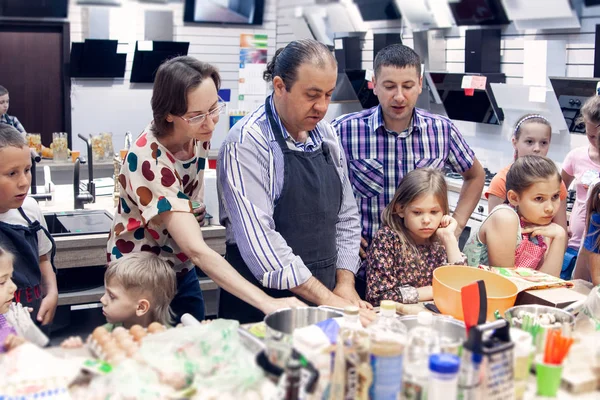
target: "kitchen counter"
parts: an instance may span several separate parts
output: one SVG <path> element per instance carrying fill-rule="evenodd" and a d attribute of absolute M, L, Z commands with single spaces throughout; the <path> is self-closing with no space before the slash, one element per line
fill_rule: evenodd
<path fill-rule="evenodd" d="M 58 270 L 104 266 L 106 262 L 106 246 L 108 234 L 88 234 L 84 235 L 55 237 L 57 250 L 55 260 L 55 264 Z M 56 185 L 52 201 L 40 201 L 40 207 L 44 214 L 49 213 L 69 211 L 73 211 L 73 185 Z M 64 306 L 98 302 L 105 290 L 100 286 L 95 288 L 65 293 L 59 293 L 59 306 Z M 225 227 L 218 225 L 202 227 L 203 237 L 208 246 L 221 255 L 225 255 Z M 204 277 L 199 280 L 205 297 L 207 315 L 216 315 L 217 297 L 217 291 L 218 287 L 210 278 Z M 107 211 L 110 215 L 114 215 L 115 209 L 112 196 L 96 196 L 96 202 L 83 205 L 85 210 L 100 210 Z"/>

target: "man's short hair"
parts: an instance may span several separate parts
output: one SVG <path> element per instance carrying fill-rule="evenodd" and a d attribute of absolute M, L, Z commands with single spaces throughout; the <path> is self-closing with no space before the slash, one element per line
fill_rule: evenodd
<path fill-rule="evenodd" d="M 378 52 L 374 61 L 374 72 L 376 77 L 382 67 L 387 66 L 392 66 L 398 68 L 415 67 L 419 78 L 421 75 L 421 60 L 418 54 L 411 48 L 401 44 L 394 44 L 387 46 Z"/>

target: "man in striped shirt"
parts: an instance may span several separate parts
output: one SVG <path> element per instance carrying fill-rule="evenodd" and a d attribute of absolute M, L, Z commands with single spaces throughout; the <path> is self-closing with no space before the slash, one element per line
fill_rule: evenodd
<path fill-rule="evenodd" d="M 337 131 L 348 162 L 351 183 L 358 203 L 362 222 L 361 257 L 373 236 L 379 228 L 381 212 L 392 199 L 395 191 L 404 175 L 414 169 L 426 167 L 441 168 L 448 167 L 463 176 L 464 181 L 454 216 L 458 223 L 457 236 L 463 230 L 481 195 L 485 177 L 483 168 L 458 130 L 449 119 L 414 107 L 422 90 L 421 60 L 413 50 L 406 46 L 395 44 L 382 49 L 375 57 L 373 83 L 380 105 L 366 110 L 341 116 L 331 123 Z"/>
<path fill-rule="evenodd" d="M 226 259 L 241 274 L 273 297 L 289 296 L 290 292 L 312 304 L 342 307 L 353 304 L 363 307 L 363 314 L 373 317 L 372 312 L 364 311 L 371 306 L 361 300 L 354 287 L 354 276 L 359 267 L 360 223 L 357 207 L 348 178 L 344 155 L 334 130 L 324 119 L 337 78 L 336 62 L 327 47 L 313 40 L 298 40 L 277 51 L 264 76 L 273 83 L 273 92 L 260 107 L 237 123 L 230 131 L 219 152 L 219 190 L 221 223 L 226 227 Z M 263 316 L 258 310 L 222 290 L 219 303 L 219 316 L 245 322 L 261 320 Z"/>

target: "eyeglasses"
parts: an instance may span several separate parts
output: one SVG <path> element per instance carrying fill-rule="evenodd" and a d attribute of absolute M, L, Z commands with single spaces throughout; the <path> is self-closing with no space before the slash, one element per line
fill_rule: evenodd
<path fill-rule="evenodd" d="M 198 125 L 204 123 L 207 117 L 215 118 L 224 113 L 226 107 L 226 103 L 220 98 L 218 105 L 212 110 L 207 113 L 201 114 L 191 118 L 187 118 L 180 116 L 181 119 L 185 121 L 190 125 Z"/>

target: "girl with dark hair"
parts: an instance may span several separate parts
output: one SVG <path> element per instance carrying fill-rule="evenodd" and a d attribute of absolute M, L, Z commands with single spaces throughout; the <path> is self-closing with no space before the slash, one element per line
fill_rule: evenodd
<path fill-rule="evenodd" d="M 545 157 L 532 155 L 517 158 L 509 169 L 506 179 L 507 198 L 510 205 L 498 205 L 485 219 L 478 231 L 474 232 L 463 249 L 469 265 L 474 266 L 481 264 L 497 267 L 529 267 L 559 277 L 567 238 L 564 228 L 552 221 L 560 207 L 560 191 L 561 177 L 553 161 Z"/>
<path fill-rule="evenodd" d="M 114 261 L 129 253 L 141 251 L 153 252 L 172 266 L 177 274 L 177 293 L 170 306 L 178 319 L 186 312 L 200 320 L 204 319 L 204 302 L 195 267 L 199 267 L 220 286 L 249 303 L 267 312 L 284 307 L 303 304 L 295 299 L 271 299 L 236 273 L 227 262 L 204 242 L 199 222 L 204 219 L 204 207 L 193 209 L 192 200 L 203 201 L 203 179 L 210 142 L 215 125 L 226 106 L 218 96 L 220 76 L 214 67 L 191 57 L 184 56 L 171 59 L 162 64 L 157 71 L 151 103 L 154 119 L 134 142 L 122 165 L 119 177 L 120 200 L 107 245 L 107 261 Z"/>
<path fill-rule="evenodd" d="M 551 124 L 544 116 L 537 114 L 526 114 L 519 119 L 515 125 L 512 139 L 512 143 L 514 150 L 514 159 L 527 155 L 534 155 L 547 156 L 552 137 Z M 506 176 L 511 164 L 499 171 L 494 177 L 485 193 L 485 195 L 488 200 L 488 214 L 497 206 L 506 202 Z M 562 182 L 560 196 L 561 206 L 553 221 L 567 230 L 566 205 L 567 189 Z"/>

